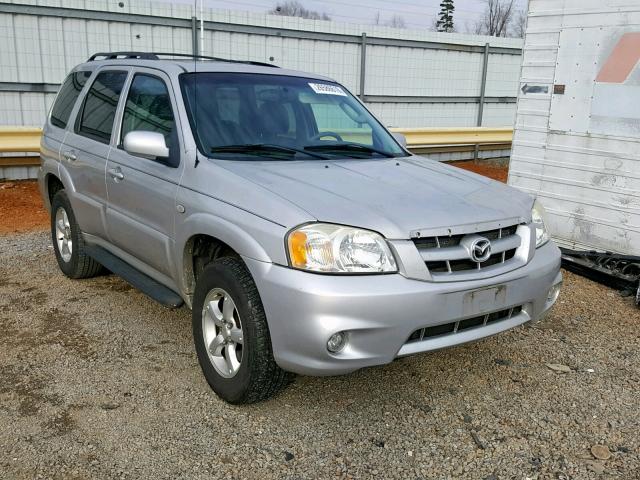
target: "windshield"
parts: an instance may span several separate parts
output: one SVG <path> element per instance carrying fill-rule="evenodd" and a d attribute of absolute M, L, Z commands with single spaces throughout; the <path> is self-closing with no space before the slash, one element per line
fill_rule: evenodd
<path fill-rule="evenodd" d="M 337 83 L 305 78 L 263 74 L 203 72 L 181 74 L 181 86 L 191 125 L 200 151 L 209 157 L 252 159 L 266 158 L 283 159 L 383 158 L 407 155 L 396 141 L 364 107 L 347 91 Z"/>

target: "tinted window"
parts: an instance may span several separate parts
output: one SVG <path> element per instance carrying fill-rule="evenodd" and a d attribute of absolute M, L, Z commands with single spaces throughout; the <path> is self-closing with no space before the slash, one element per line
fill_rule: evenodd
<path fill-rule="evenodd" d="M 367 145 L 373 145 L 373 131 L 370 125 L 366 123 L 358 123 L 358 112 L 347 103 L 339 107 L 332 103 L 324 103 L 310 103 L 317 126 L 318 132 L 331 131 L 336 131 L 341 132 L 341 137 L 346 140 Z"/>
<path fill-rule="evenodd" d="M 398 143 L 362 105 L 345 89 L 336 83 L 288 76 L 236 73 L 203 72 L 181 74 L 180 79 L 184 98 L 192 129 L 201 152 L 209 156 L 214 149 L 216 158 L 249 158 L 236 152 L 219 152 L 221 147 L 262 144 L 275 145 L 297 151 L 300 159 L 313 158 L 298 151 L 319 151 L 332 158 L 354 158 L 395 156 L 406 155 Z M 257 156 L 248 154 L 252 159 Z"/>
<path fill-rule="evenodd" d="M 165 84 L 161 79 L 147 75 L 136 75 L 129 90 L 123 118 L 122 133 L 122 140 L 129 132 L 138 130 L 162 133 L 165 137 L 167 146 L 171 147 L 173 130 L 175 125 L 169 93 Z"/>
<path fill-rule="evenodd" d="M 81 91 L 92 72 L 88 71 L 81 71 L 70 74 L 63 83 L 52 109 L 50 120 L 53 125 L 61 128 L 65 128 L 69 119 L 72 110 Z"/>
<path fill-rule="evenodd" d="M 114 120 L 119 98 L 125 81 L 127 76 L 127 72 L 119 72 L 109 71 L 98 74 L 89 91 L 85 100 L 78 126 L 76 132 L 80 134 L 104 143 L 109 143 Z"/>
<path fill-rule="evenodd" d="M 166 144 L 170 152 L 169 164 L 176 167 L 179 162 L 177 144 L 177 135 L 171 101 L 168 90 L 164 81 L 157 77 L 138 73 L 134 78 L 129 89 L 122 124 L 121 142 L 128 133 L 134 131 L 148 131 L 161 133 L 164 135 Z"/>

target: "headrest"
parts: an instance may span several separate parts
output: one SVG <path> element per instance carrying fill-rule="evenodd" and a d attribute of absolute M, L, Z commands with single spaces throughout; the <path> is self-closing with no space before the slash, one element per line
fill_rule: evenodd
<path fill-rule="evenodd" d="M 289 118 L 288 113 L 283 104 L 279 102 L 267 101 L 260 106 L 258 111 L 263 125 L 263 132 L 271 134 L 286 134 L 289 130 Z"/>

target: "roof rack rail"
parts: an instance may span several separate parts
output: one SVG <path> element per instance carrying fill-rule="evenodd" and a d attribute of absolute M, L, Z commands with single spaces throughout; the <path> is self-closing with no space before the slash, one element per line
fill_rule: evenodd
<path fill-rule="evenodd" d="M 99 57 L 104 57 L 104 60 L 109 60 L 121 58 L 130 59 L 137 59 L 156 60 L 160 59 L 155 54 L 146 52 L 124 51 L 120 52 L 101 52 L 93 54 L 87 61 L 95 61 Z"/>
<path fill-rule="evenodd" d="M 251 65 L 278 68 L 278 66 L 263 62 L 226 59 L 218 57 L 199 55 L 195 55 L 183 53 L 159 52 L 145 52 L 124 51 L 120 52 L 102 52 L 93 54 L 87 61 L 95 61 L 100 57 L 105 57 L 100 59 L 104 60 L 125 59 L 158 60 L 160 56 L 167 57 L 174 57 L 200 59 L 231 63 L 247 64 Z"/>
<path fill-rule="evenodd" d="M 236 60 L 210 56 L 188 54 L 180 53 L 158 52 L 152 52 L 151 55 L 162 56 L 169 56 L 189 58 L 193 58 L 209 60 L 223 62 L 234 63 L 247 64 L 259 66 L 264 66 L 268 67 L 279 68 L 278 66 L 264 62 L 245 60 Z"/>

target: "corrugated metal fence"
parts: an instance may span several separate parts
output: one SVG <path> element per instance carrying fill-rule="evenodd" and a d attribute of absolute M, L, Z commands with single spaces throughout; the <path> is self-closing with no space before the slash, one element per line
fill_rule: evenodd
<path fill-rule="evenodd" d="M 414 31 L 372 26 L 362 26 L 253 13 L 207 10 L 204 15 L 204 43 L 199 45 L 199 24 L 192 5 L 144 1 L 53 0 L 23 4 L 18 2 L 0 3 L 0 125 L 41 125 L 59 84 L 70 69 L 97 51 L 135 50 L 144 51 L 168 51 L 188 54 L 198 51 L 206 55 L 271 62 L 283 67 L 310 71 L 334 77 L 363 99 L 387 125 L 400 127 L 497 126 L 512 126 L 520 65 L 521 40 Z"/>

